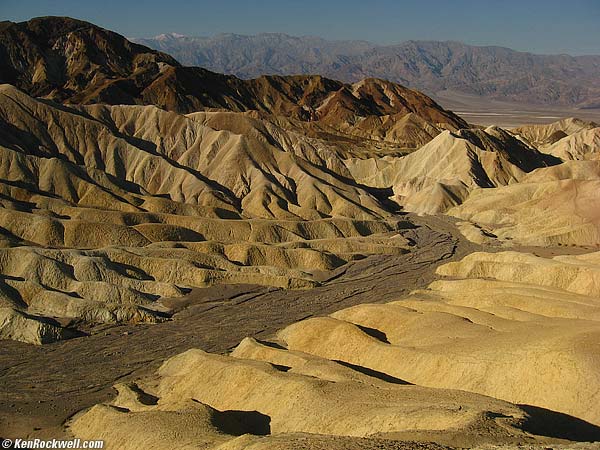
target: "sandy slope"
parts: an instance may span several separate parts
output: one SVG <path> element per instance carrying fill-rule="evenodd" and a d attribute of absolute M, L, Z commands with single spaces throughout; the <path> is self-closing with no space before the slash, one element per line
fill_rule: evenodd
<path fill-rule="evenodd" d="M 456 133 L 445 131 L 423 146 L 409 155 L 401 158 L 377 158 L 346 161 L 353 176 L 364 184 L 381 187 L 392 186 L 395 200 L 407 210 L 419 213 L 432 214 L 442 212 L 462 202 L 472 190 L 478 187 L 487 188 L 512 184 L 520 181 L 526 173 L 534 169 L 558 163 L 560 160 L 544 154 L 500 128 L 490 127 L 485 130 L 461 130 Z"/>
<path fill-rule="evenodd" d="M 539 125 L 524 125 L 510 130 L 517 135 L 525 139 L 533 145 L 547 147 L 568 136 L 597 127 L 599 125 L 593 122 L 572 118 L 567 118 L 549 124 Z"/>
<path fill-rule="evenodd" d="M 551 154 L 560 158 L 564 161 L 575 160 L 596 160 L 600 159 L 600 127 L 596 127 L 589 129 L 585 129 L 564 137 L 558 141 L 544 149 L 546 153 Z"/>
<path fill-rule="evenodd" d="M 32 342 L 70 335 L 67 331 L 52 332 L 35 317 L 51 317 L 64 324 L 127 322 L 158 322 L 170 313 L 158 300 L 182 295 L 194 288 L 220 283 L 244 283 L 286 288 L 308 288 L 319 284 L 313 275 L 317 271 L 330 270 L 368 254 L 400 254 L 408 250 L 408 242 L 401 234 L 406 225 L 393 216 L 374 191 L 353 181 L 342 159 L 339 148 L 322 140 L 288 132 L 274 123 L 239 113 L 197 113 L 188 117 L 149 106 L 114 106 L 64 107 L 29 97 L 7 84 L 0 89 L 0 232 L 1 305 L 15 311 L 6 313 L 0 335 Z M 14 333 L 12 321 L 25 324 L 44 338 L 27 338 L 30 333 Z"/>
<path fill-rule="evenodd" d="M 334 269 L 352 260 L 374 254 L 398 254 L 408 251 L 411 244 L 404 236 L 407 225 L 393 214 L 398 205 L 411 212 L 434 213 L 446 211 L 466 221 L 461 227 L 469 238 L 479 242 L 518 242 L 535 245 L 558 244 L 594 245 L 598 243 L 597 170 L 593 164 L 597 150 L 596 127 L 573 119 L 539 129 L 533 126 L 520 131 L 539 140 L 560 130 L 565 136 L 540 152 L 523 139 L 497 127 L 443 132 L 408 156 L 359 159 L 363 145 L 343 144 L 314 130 L 306 137 L 301 126 L 289 132 L 292 122 L 259 113 L 198 112 L 186 116 L 149 106 L 61 106 L 30 97 L 6 84 L 0 90 L 0 178 L 1 306 L 9 308 L 1 335 L 37 342 L 72 334 L 65 331 L 29 339 L 13 331 L 10 322 L 20 317 L 19 311 L 30 315 L 22 322 L 41 336 L 44 317 L 55 320 L 51 326 L 122 322 L 158 322 L 171 313 L 159 299 L 184 295 L 191 289 L 219 283 L 244 283 L 286 288 L 310 288 L 318 284 L 314 272 Z M 358 83 L 352 95 L 400 95 L 389 86 L 375 92 L 369 83 Z M 577 160 L 559 164 L 566 154 Z M 415 122 L 415 129 L 428 130 Z"/>
<path fill-rule="evenodd" d="M 550 257 L 552 251 L 475 253 L 436 269 L 440 279 L 432 282 L 432 265 L 475 246 L 460 244 L 451 225 L 435 217 L 402 216 L 398 210 L 427 214 L 445 212 L 464 220 L 457 225 L 470 240 L 494 246 L 600 245 L 600 143 L 597 124 L 570 119 L 543 126 L 467 128 L 468 124 L 421 93 L 375 78 L 348 85 L 318 76 L 266 77 L 245 81 L 195 68 L 182 68 L 168 57 L 134 45 L 112 32 L 69 19 L 49 18 L 0 26 L 0 44 L 8 50 L 11 79 L 26 90 L 73 105 L 32 98 L 10 85 L 0 85 L 0 338 L 42 344 L 91 332 L 91 336 L 41 348 L 13 342 L 2 348 L 3 378 L 9 386 L 3 411 L 20 411 L 26 398 L 62 398 L 62 411 L 49 418 L 53 405 L 28 409 L 20 418 L 6 412 L 11 432 L 26 430 L 36 414 L 63 435 L 106 440 L 108 448 L 405 448 L 411 440 L 467 447 L 553 443 L 552 438 L 599 440 L 600 258 L 598 253 Z M 94 69 L 77 81 L 69 75 L 88 66 Z M 16 49 L 24 38 L 30 52 L 22 57 Z M 107 402 L 109 386 L 116 382 L 117 398 Z M 100 54 L 88 51 L 96 39 L 103 41 Z M 65 65 L 45 64 L 54 57 L 65 58 Z M 438 448 L 437 444 L 413 444 L 417 447 Z M 232 350 L 229 355 L 205 352 Z M 90 104 L 99 100 L 115 105 Z"/>
<path fill-rule="evenodd" d="M 449 214 L 469 221 L 477 226 L 466 224 L 462 227 L 470 239 L 480 242 L 499 242 L 506 246 L 514 241 L 527 245 L 579 245 L 600 246 L 600 166 L 598 162 L 600 151 L 599 129 L 596 124 L 573 120 L 565 120 L 550 125 L 522 127 L 519 131 L 533 140 L 549 142 L 541 150 L 562 160 L 562 164 L 535 170 L 520 179 L 518 184 L 492 189 L 477 189 L 472 191 L 464 203 L 449 210 Z"/>
<path fill-rule="evenodd" d="M 118 444 L 123 448 L 139 448 L 136 436 L 143 434 L 139 424 L 149 421 L 157 432 L 143 439 L 148 448 L 159 448 L 170 439 L 193 448 L 235 448 L 241 438 L 244 443 L 264 442 L 277 438 L 281 448 L 294 448 L 295 439 L 288 433 L 312 433 L 341 436 L 430 437 L 440 430 L 471 437 L 469 446 L 496 443 L 537 442 L 528 432 L 552 435 L 552 420 L 570 420 L 573 435 L 597 438 L 600 419 L 596 406 L 600 382 L 596 370 L 600 356 L 596 343 L 600 330 L 600 308 L 597 299 L 600 254 L 544 258 L 525 253 L 507 252 L 499 253 L 473 253 L 462 260 L 439 267 L 438 274 L 453 278 L 437 281 L 407 297 L 385 304 L 363 304 L 339 311 L 327 317 L 309 318 L 278 331 L 276 345 L 245 338 L 229 356 L 211 355 L 195 348 L 165 361 L 154 378 L 142 380 L 140 385 L 118 385 L 119 396 L 109 405 L 99 405 L 76 417 L 68 427 L 78 437 L 102 436 L 110 446 Z M 173 419 L 201 424 L 209 414 L 211 426 L 190 427 L 174 426 Z M 249 428 L 242 433 L 269 436 L 236 438 L 236 418 Z M 345 448 L 343 441 L 330 441 L 331 448 Z M 307 448 L 311 448 L 311 438 L 306 439 Z"/>

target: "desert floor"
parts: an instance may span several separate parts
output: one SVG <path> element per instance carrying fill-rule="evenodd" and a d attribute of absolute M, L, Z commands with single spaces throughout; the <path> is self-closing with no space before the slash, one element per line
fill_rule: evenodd
<path fill-rule="evenodd" d="M 468 241 L 457 231 L 452 219 L 445 216 L 421 217 L 407 213 L 405 217 L 415 225 L 411 237 L 415 245 L 411 252 L 401 256 L 375 256 L 351 263 L 329 273 L 321 274 L 324 284 L 318 288 L 307 290 L 285 290 L 247 285 L 227 285 L 195 290 L 187 296 L 169 302 L 179 310 L 172 321 L 156 324 L 105 326 L 89 329 L 88 336 L 41 346 L 36 346 L 5 340 L 0 348 L 0 381 L 3 387 L 0 402 L 0 421 L 5 436 L 58 437 L 63 435 L 63 423 L 75 413 L 94 404 L 110 400 L 116 393 L 112 386 L 117 382 L 131 380 L 150 374 L 167 358 L 191 348 L 199 348 L 209 352 L 224 353 L 233 348 L 245 337 L 267 338 L 283 327 L 308 317 L 324 315 L 356 304 L 392 301 L 415 289 L 426 287 L 435 277 L 435 270 L 440 264 L 459 259 L 472 252 L 480 250 L 495 251 L 493 247 L 482 247 Z M 521 247 L 517 250 L 529 251 L 542 256 L 583 253 L 592 249 L 569 247 L 543 248 Z M 383 441 L 385 448 L 408 448 L 392 441 Z M 460 437 L 447 436 L 448 445 L 461 445 Z M 443 448 L 434 445 L 426 448 Z"/>
<path fill-rule="evenodd" d="M 565 107 L 555 107 L 525 104 L 506 101 L 491 100 L 472 95 L 447 90 L 433 94 L 434 99 L 444 107 L 458 114 L 470 123 L 486 126 L 495 125 L 502 127 L 514 127 L 526 124 L 547 124 L 568 117 L 578 117 L 585 120 L 600 122 L 600 109 L 577 109 Z"/>

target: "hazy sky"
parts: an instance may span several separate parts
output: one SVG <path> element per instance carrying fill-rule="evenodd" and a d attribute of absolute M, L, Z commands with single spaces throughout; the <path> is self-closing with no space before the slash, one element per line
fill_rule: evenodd
<path fill-rule="evenodd" d="M 65 15 L 90 21 L 129 37 L 147 37 L 167 32 L 176 32 L 189 35 L 206 36 L 224 32 L 251 34 L 263 32 L 282 32 L 294 35 L 312 35 L 332 39 L 360 39 L 386 44 L 412 39 L 453 40 L 482 45 L 499 45 L 521 50 L 542 53 L 600 54 L 600 0 L 506 0 L 404 1 L 376 0 L 288 1 L 284 0 L 250 1 L 223 0 L 201 1 L 167 0 L 0 0 L 0 18 L 15 21 L 20 21 L 42 15 Z"/>

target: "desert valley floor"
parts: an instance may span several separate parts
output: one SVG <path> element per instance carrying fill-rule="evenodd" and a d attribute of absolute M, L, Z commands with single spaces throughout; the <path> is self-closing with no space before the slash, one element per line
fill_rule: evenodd
<path fill-rule="evenodd" d="M 413 226 L 406 235 L 415 245 L 411 252 L 397 256 L 373 256 L 348 264 L 337 270 L 321 274 L 323 285 L 313 289 L 292 291 L 252 285 L 230 285 L 196 289 L 184 297 L 164 301 L 178 311 L 172 321 L 149 325 L 101 325 L 89 330 L 90 335 L 84 339 L 73 339 L 42 346 L 15 343 L 11 346 L 3 346 L 0 355 L 4 393 L 0 401 L 2 423 L 7 434 L 47 438 L 69 436 L 62 425 L 75 414 L 96 403 L 113 401 L 116 386 L 135 386 L 136 380 L 151 378 L 165 359 L 193 348 L 217 354 L 227 354 L 236 348 L 239 342 L 248 337 L 264 342 L 276 340 L 277 330 L 310 317 L 323 317 L 345 308 L 363 304 L 382 304 L 405 297 L 412 291 L 425 288 L 434 280 L 439 266 L 479 251 L 500 252 L 498 247 L 475 244 L 464 238 L 458 230 L 453 219 L 443 216 L 418 216 L 408 213 L 401 217 Z M 496 448 L 494 444 L 536 446 L 540 439 L 521 435 L 511 436 L 497 431 L 490 434 L 465 432 L 444 433 L 424 430 L 405 433 L 400 441 L 385 439 L 351 439 L 333 443 L 327 438 L 310 448 L 329 448 L 332 444 L 345 448 L 419 448 L 428 449 L 483 446 Z M 597 440 L 600 428 L 571 416 L 532 406 L 530 412 L 533 419 L 527 431 L 549 437 L 541 440 L 560 448 L 588 448 L 585 443 L 578 444 L 568 440 Z M 584 254 L 594 250 L 588 247 L 557 247 L 518 247 L 513 249 L 546 258 L 562 255 Z M 380 380 L 395 384 L 401 381 L 388 374 L 357 365 L 349 365 L 374 383 Z M 380 338 L 386 334 L 373 328 L 364 327 L 367 334 Z M 341 370 L 349 366 L 341 365 L 336 368 Z"/>
<path fill-rule="evenodd" d="M 0 49 L 6 57 L 0 87 L 0 439 L 20 437 L 102 439 L 108 449 L 431 449 L 465 448 L 594 449 L 600 439 L 600 126 L 589 115 L 532 123 L 481 124 L 444 108 L 423 93 L 375 77 L 348 84 L 316 75 L 273 76 L 245 79 L 181 65 L 168 55 L 131 42 L 116 33 L 75 19 L 47 17 L 19 23 L 0 22 Z"/>
<path fill-rule="evenodd" d="M 423 226 L 410 232 L 416 244 L 415 251 L 399 256 L 374 256 L 350 264 L 326 276 L 332 280 L 317 289 L 293 291 L 246 285 L 218 286 L 196 290 L 184 297 L 175 300 L 182 311 L 176 314 L 173 321 L 146 326 L 134 325 L 101 326 L 85 339 L 74 339 L 43 346 L 20 344 L 2 347 L 2 367 L 11 368 L 2 374 L 8 394 L 1 401 L 3 421 L 13 434 L 32 431 L 34 427 L 42 428 L 36 434 L 62 434 L 62 423 L 74 413 L 97 402 L 110 400 L 114 393 L 112 386 L 118 382 L 132 381 L 142 375 L 151 374 L 164 358 L 195 347 L 222 354 L 231 350 L 246 336 L 262 339 L 271 338 L 278 329 L 308 317 L 329 314 L 345 307 L 374 301 L 381 302 L 393 300 L 417 288 L 424 288 L 434 277 L 435 268 L 442 262 L 453 260 L 479 247 L 462 238 L 449 220 L 413 217 L 410 221 Z M 53 373 L 51 379 L 44 375 L 50 366 Z"/>

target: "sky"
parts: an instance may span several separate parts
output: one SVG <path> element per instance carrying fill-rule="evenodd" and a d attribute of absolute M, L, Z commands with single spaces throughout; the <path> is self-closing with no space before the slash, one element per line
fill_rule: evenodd
<path fill-rule="evenodd" d="M 293 35 L 319 36 L 328 39 L 350 39 L 365 40 L 381 44 L 391 44 L 409 40 L 454 40 L 476 45 L 499 45 L 523 51 L 546 54 L 565 53 L 573 55 L 600 54 L 600 0 L 494 0 L 426 0 L 416 1 L 368 0 L 294 1 L 282 0 L 248 1 L 228 0 L 194 1 L 172 0 L 0 0 L 0 20 L 21 21 L 43 15 L 63 15 L 89 21 L 129 37 L 149 37 L 164 33 L 173 32 L 194 36 L 209 36 L 221 33 L 256 34 L 263 32 L 281 32 Z"/>

